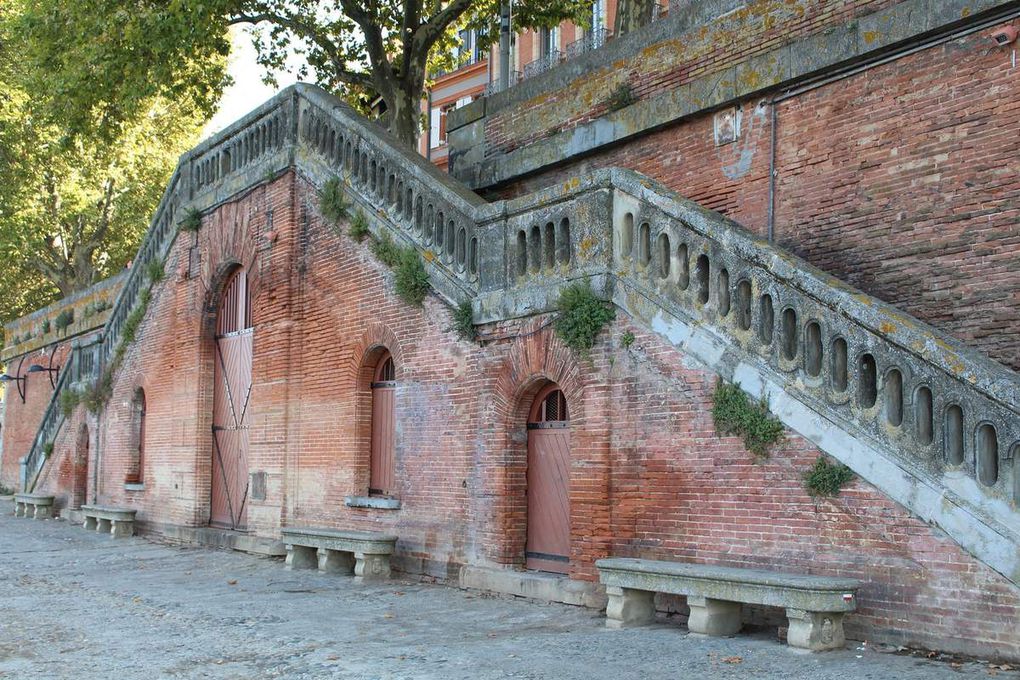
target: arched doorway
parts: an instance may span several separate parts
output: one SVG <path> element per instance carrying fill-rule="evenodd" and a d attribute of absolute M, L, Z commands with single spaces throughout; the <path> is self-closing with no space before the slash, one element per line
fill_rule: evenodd
<path fill-rule="evenodd" d="M 392 357 L 388 351 L 378 359 L 371 384 L 372 396 L 372 413 L 369 494 L 373 495 L 392 496 L 395 492 L 395 379 L 395 365 Z"/>
<path fill-rule="evenodd" d="M 567 573 L 569 569 L 570 541 L 570 512 L 569 493 L 570 471 L 570 441 L 569 416 L 565 397 L 558 385 L 551 383 L 538 392 L 531 408 L 528 420 L 527 491 L 527 514 L 526 568 L 557 573 Z"/>
<path fill-rule="evenodd" d="M 237 268 L 227 280 L 218 310 L 215 337 L 214 378 L 213 451 L 210 509 L 210 525 L 230 529 L 243 529 L 246 525 L 246 509 L 248 497 L 248 417 L 252 378 L 252 351 L 253 329 L 251 319 L 251 301 L 245 269 Z"/>

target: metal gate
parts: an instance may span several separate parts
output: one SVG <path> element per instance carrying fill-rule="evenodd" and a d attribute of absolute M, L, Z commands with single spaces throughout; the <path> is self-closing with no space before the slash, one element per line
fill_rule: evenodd
<path fill-rule="evenodd" d="M 239 268 L 227 283 L 219 310 L 215 340 L 213 439 L 213 455 L 210 510 L 210 525 L 231 529 L 245 529 L 249 479 L 248 462 L 248 415 L 252 378 L 252 352 L 253 330 L 251 322 L 251 306 L 245 271 Z"/>
<path fill-rule="evenodd" d="M 526 554 L 526 568 L 550 572 L 567 573 L 569 569 L 570 539 L 570 516 L 569 493 L 570 469 L 570 432 L 566 401 L 562 392 L 553 384 L 540 392 L 532 409 L 528 424 L 528 457 L 527 480 L 528 520 Z"/>
<path fill-rule="evenodd" d="M 394 451 L 395 423 L 395 367 L 391 356 L 387 354 L 379 360 L 372 384 L 372 419 L 370 469 L 370 494 L 381 495 L 393 495 L 395 488 L 395 455 Z"/>

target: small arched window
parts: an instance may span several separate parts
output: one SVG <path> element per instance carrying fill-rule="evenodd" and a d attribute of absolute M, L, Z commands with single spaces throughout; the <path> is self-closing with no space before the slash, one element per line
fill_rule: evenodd
<path fill-rule="evenodd" d="M 388 351 L 384 351 L 377 361 L 371 385 L 372 397 L 369 493 L 373 495 L 390 496 L 395 493 L 395 365 L 392 357 Z"/>

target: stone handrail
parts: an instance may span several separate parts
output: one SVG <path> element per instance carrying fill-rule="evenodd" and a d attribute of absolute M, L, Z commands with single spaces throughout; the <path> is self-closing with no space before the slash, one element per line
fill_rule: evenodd
<path fill-rule="evenodd" d="M 340 177 L 354 209 L 365 213 L 372 230 L 420 251 L 436 293 L 453 304 L 471 300 L 477 324 L 555 310 L 558 293 L 569 280 L 587 279 L 638 320 L 722 376 L 772 400 L 773 410 L 791 427 L 924 518 L 938 524 L 975 555 L 1011 579 L 1020 582 L 1020 478 L 1015 461 L 1020 445 L 1020 381 L 1017 374 L 894 308 L 860 292 L 641 175 L 620 169 L 598 171 L 514 200 L 486 202 L 339 101 L 314 87 L 296 84 L 182 158 L 103 333 L 101 363 L 106 364 L 120 340 L 123 324 L 144 287 L 147 263 L 166 257 L 184 210 L 208 210 L 292 167 L 319 187 L 332 177 Z"/>

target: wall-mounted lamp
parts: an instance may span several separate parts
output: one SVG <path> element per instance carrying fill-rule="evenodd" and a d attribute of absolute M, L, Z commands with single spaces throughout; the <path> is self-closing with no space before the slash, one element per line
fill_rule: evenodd
<path fill-rule="evenodd" d="M 0 383 L 6 384 L 12 381 L 16 382 L 19 395 L 23 404 L 25 403 L 27 387 L 27 381 L 26 377 L 18 377 L 5 374 L 0 375 Z"/>
<path fill-rule="evenodd" d="M 27 373 L 32 373 L 45 372 L 49 373 L 49 380 L 51 384 L 51 388 L 55 388 L 55 383 L 54 372 L 59 377 L 60 366 L 54 367 L 44 367 L 38 364 L 31 364 L 27 370 Z"/>

